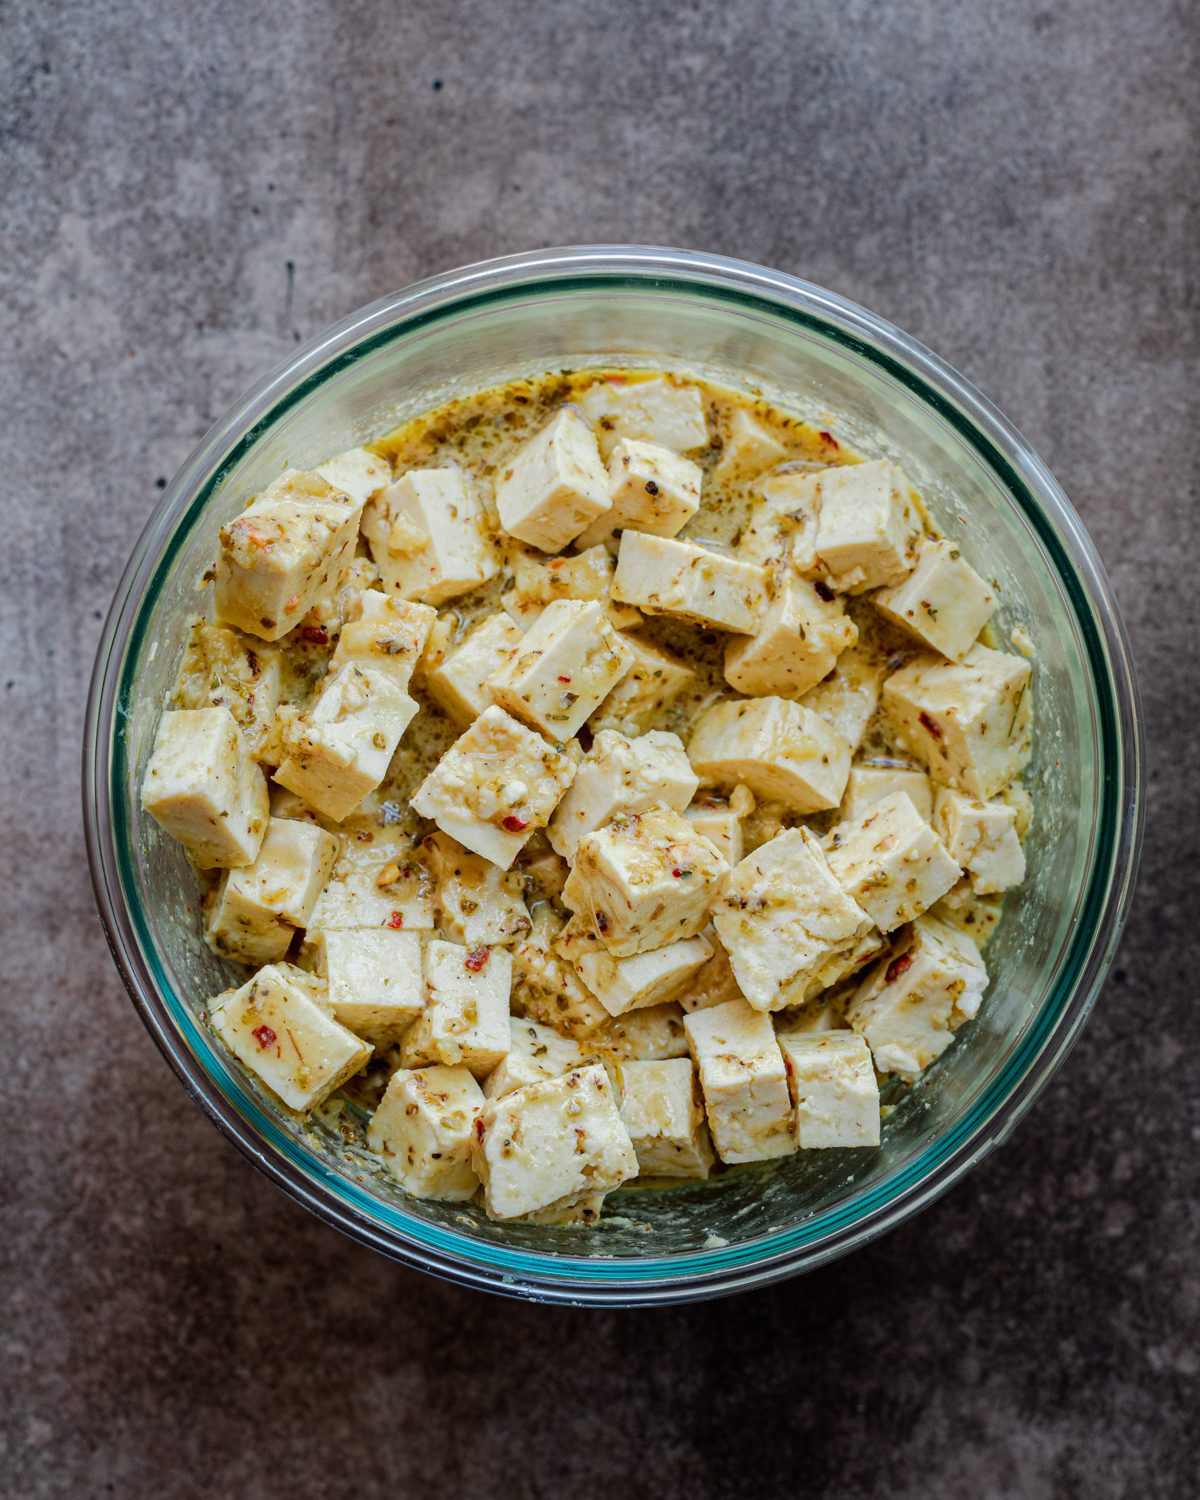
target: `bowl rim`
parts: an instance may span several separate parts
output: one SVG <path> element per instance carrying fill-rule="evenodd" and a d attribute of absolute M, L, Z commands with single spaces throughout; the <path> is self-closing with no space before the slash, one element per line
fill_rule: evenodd
<path fill-rule="evenodd" d="M 93 888 L 111 953 L 142 1020 L 196 1103 L 263 1173 L 324 1220 L 383 1254 L 458 1283 L 537 1300 L 596 1305 L 675 1303 L 728 1294 L 812 1269 L 894 1228 L 948 1189 L 1009 1134 L 1060 1065 L 1088 1017 L 1114 956 L 1132 899 L 1144 821 L 1144 762 L 1141 711 L 1129 644 L 1117 603 L 1093 543 L 1056 480 L 1009 421 L 949 365 L 890 323 L 832 292 L 782 272 L 716 255 L 646 246 L 602 245 L 547 249 L 478 262 L 413 284 L 352 313 L 302 346 L 226 410 L 189 456 L 152 511 L 123 572 L 101 634 L 86 707 L 82 784 L 86 841 Z M 1020 1042 L 963 1117 L 935 1136 L 911 1164 L 890 1174 L 839 1217 L 838 1204 L 814 1217 L 829 1226 L 810 1243 L 795 1245 L 796 1225 L 726 1247 L 668 1256 L 594 1258 L 506 1249 L 419 1219 L 364 1192 L 294 1144 L 253 1104 L 236 1107 L 183 1034 L 179 997 L 165 994 L 142 916 L 127 898 L 121 870 L 130 858 L 126 834 L 114 812 L 125 771 L 118 705 L 138 626 L 177 533 L 187 529 L 232 467 L 294 402 L 376 347 L 466 311 L 538 292 L 676 290 L 780 316 L 876 365 L 949 424 L 990 469 L 1050 555 L 1086 645 L 1099 714 L 1104 820 L 1079 924 L 1059 977 Z"/>

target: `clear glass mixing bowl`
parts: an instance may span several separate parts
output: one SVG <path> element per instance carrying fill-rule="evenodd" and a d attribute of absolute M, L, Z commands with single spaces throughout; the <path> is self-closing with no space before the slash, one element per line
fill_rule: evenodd
<path fill-rule="evenodd" d="M 208 434 L 166 491 L 135 548 L 104 629 L 90 694 L 84 753 L 85 822 L 95 890 L 114 956 L 142 1018 L 194 1098 L 267 1175 L 328 1221 L 387 1255 L 464 1283 L 543 1300 L 612 1304 L 684 1301 L 762 1284 L 820 1264 L 881 1233 L 932 1200 L 1004 1138 L 1058 1066 L 1087 1016 L 1115 950 L 1133 886 L 1141 826 L 1141 727 L 1129 651 L 1116 605 L 1093 546 L 1055 480 L 1006 420 L 952 370 L 896 328 L 826 291 L 776 272 L 716 257 L 633 246 L 544 251 L 478 264 L 419 284 L 360 311 L 320 336 L 244 397 Z M 629 1191 L 611 1198 L 595 1230 L 492 1225 L 476 1207 L 412 1200 L 351 1144 L 288 1118 L 230 1060 L 200 1021 L 205 1001 L 232 977 L 199 938 L 197 886 L 181 852 L 139 808 L 138 787 L 219 526 L 285 465 L 304 467 L 450 396 L 524 373 L 601 364 L 670 366 L 761 389 L 797 414 L 834 427 L 865 455 L 900 457 L 935 515 L 1001 592 L 1000 633 L 1022 624 L 1036 644 L 1036 749 L 1029 779 L 1037 801 L 1026 884 L 1012 896 L 987 958 L 993 981 L 981 1014 L 887 1117 L 881 1151 L 817 1151 L 665 1192 Z"/>

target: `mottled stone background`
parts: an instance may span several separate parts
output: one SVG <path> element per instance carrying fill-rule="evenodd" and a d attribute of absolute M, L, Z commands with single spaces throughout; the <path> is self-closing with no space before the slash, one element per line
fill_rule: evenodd
<path fill-rule="evenodd" d="M 3 675 L 0 774 L 3 1158 L 0 1492 L 10 1496 L 558 1496 L 568 1487 L 664 1496 L 991 1497 L 1178 1497 L 1196 1494 L 1197 788 L 1197 10 L 1177 1 L 713 3 L 296 0 L 286 3 L 0 3 L 0 464 Z M 1113 979 L 1072 1058 L 1011 1142 L 939 1204 L 879 1244 L 810 1278 L 712 1306 L 633 1314 L 544 1309 L 457 1290 L 386 1263 L 316 1222 L 258 1176 L 189 1103 L 138 1022 L 104 949 L 81 851 L 77 765 L 82 706 L 101 614 L 157 491 L 216 415 L 293 344 L 364 301 L 449 265 L 530 246 L 621 239 L 719 250 L 802 274 L 873 307 L 949 358 L 1014 418 L 1059 475 L 1100 545 L 1131 625 L 1150 732 L 1149 826 L 1140 895 Z"/>

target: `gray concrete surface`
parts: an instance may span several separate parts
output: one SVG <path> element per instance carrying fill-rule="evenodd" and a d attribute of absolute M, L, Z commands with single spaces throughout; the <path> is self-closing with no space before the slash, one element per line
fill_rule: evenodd
<path fill-rule="evenodd" d="M 1179 1497 L 1196 1493 L 1196 752 L 1197 90 L 1195 8 L 1165 0 L 967 5 L 926 0 L 668 5 L 355 0 L 82 5 L 22 0 L 0 7 L 0 464 L 3 669 L 0 774 L 3 1152 L 0 1491 L 7 1496 L 556 1496 L 571 1488 L 669 1496 L 986 1497 Z M 1115 975 L 1080 1046 L 1013 1141 L 925 1215 L 861 1255 L 766 1293 L 688 1310 L 625 1315 L 529 1307 L 456 1290 L 387 1264 L 324 1228 L 263 1181 L 190 1105 L 137 1021 L 104 949 L 81 853 L 77 764 L 82 705 L 101 613 L 158 488 L 218 412 L 297 341 L 358 304 L 418 276 L 495 252 L 598 238 L 718 249 L 800 273 L 873 306 L 947 356 L 1017 420 L 1066 485 L 1104 553 L 1133 630 L 1151 739 L 1150 816 L 1141 892 Z"/>

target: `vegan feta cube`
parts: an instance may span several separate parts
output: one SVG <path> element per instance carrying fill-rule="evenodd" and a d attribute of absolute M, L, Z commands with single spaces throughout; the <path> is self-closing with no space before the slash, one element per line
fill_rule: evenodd
<path fill-rule="evenodd" d="M 996 894 L 1020 884 L 1025 877 L 1025 857 L 1017 831 L 1018 808 L 1001 801 L 988 802 L 968 797 L 956 791 L 939 788 L 933 823 L 954 861 L 969 874 L 974 891 L 980 895 Z"/>
<path fill-rule="evenodd" d="M 406 1191 L 424 1199 L 464 1203 L 474 1196 L 480 1184 L 469 1157 L 476 1122 L 486 1103 L 476 1079 L 466 1067 L 434 1065 L 417 1070 L 402 1068 L 394 1072 L 367 1129 L 369 1149 L 378 1154 Z"/>
<path fill-rule="evenodd" d="M 347 495 L 360 506 L 373 498 L 392 482 L 392 469 L 388 461 L 363 446 L 346 450 L 316 467 L 314 471 L 336 489 Z"/>
<path fill-rule="evenodd" d="M 464 473 L 455 467 L 412 469 L 372 500 L 363 513 L 362 529 L 385 587 L 405 598 L 436 606 L 480 586 L 496 575 L 500 566 L 498 554 L 489 536 L 484 512 Z"/>
<path fill-rule="evenodd" d="M 278 649 L 231 628 L 198 621 L 193 625 L 171 702 L 171 708 L 191 710 L 225 706 L 237 722 L 250 755 L 259 760 L 270 736 L 281 695 L 281 667 Z"/>
<path fill-rule="evenodd" d="M 650 731 L 663 712 L 694 680 L 695 673 L 677 657 L 646 640 L 639 633 L 623 633 L 621 638 L 631 658 L 628 670 L 588 722 L 593 731 L 614 729 L 632 737 Z"/>
<path fill-rule="evenodd" d="M 787 449 L 763 419 L 745 408 L 737 408 L 732 415 L 716 472 L 717 479 L 723 482 L 750 479 L 787 458 Z"/>
<path fill-rule="evenodd" d="M 742 821 L 729 805 L 705 797 L 685 809 L 684 814 L 697 833 L 709 840 L 727 862 L 731 868 L 742 859 L 744 851 L 744 841 Z"/>
<path fill-rule="evenodd" d="M 762 482 L 759 495 L 738 541 L 738 555 L 746 561 L 763 566 L 785 567 L 802 576 L 814 574 L 817 569 L 815 546 L 819 503 L 820 471 L 783 470 L 773 474 Z"/>
<path fill-rule="evenodd" d="M 570 962 L 585 985 L 602 1003 L 611 1016 L 616 1017 L 631 1011 L 672 1000 L 685 990 L 690 980 L 712 957 L 712 945 L 701 935 L 669 943 L 654 950 L 622 958 L 613 957 L 583 917 L 576 914 L 556 940 L 556 951 Z"/>
<path fill-rule="evenodd" d="M 895 792 L 869 807 L 857 817 L 838 824 L 829 835 L 825 845 L 830 869 L 845 891 L 866 911 L 880 931 L 887 933 L 914 919 L 954 886 L 960 877 L 961 869 L 904 792 Z"/>
<path fill-rule="evenodd" d="M 329 1004 L 337 1020 L 351 1031 L 381 1048 L 397 1043 L 425 1007 L 425 993 L 421 941 L 417 934 L 385 927 L 373 929 L 346 929 L 317 932 L 311 936 L 309 946 L 315 972 L 326 981 Z"/>
<path fill-rule="evenodd" d="M 614 597 L 651 614 L 666 614 L 715 629 L 746 633 L 755 631 L 767 604 L 767 576 L 764 569 L 692 543 L 626 529 L 621 536 L 613 588 Z"/>
<path fill-rule="evenodd" d="M 996 604 L 994 593 L 975 570 L 964 560 L 958 547 L 948 541 L 925 539 L 921 545 L 914 571 L 902 582 L 874 593 L 871 602 L 887 618 L 932 649 L 953 660 L 961 662 L 992 615 Z"/>
<path fill-rule="evenodd" d="M 833 672 L 804 695 L 801 701 L 804 707 L 819 715 L 855 752 L 861 743 L 867 728 L 878 706 L 884 669 L 865 648 L 851 647 L 842 653 Z"/>
<path fill-rule="evenodd" d="M 922 533 L 920 521 L 909 496 L 906 479 L 887 459 L 873 462 L 838 466 L 822 471 L 819 493 L 819 511 L 815 551 L 833 590 L 855 594 L 900 582 L 914 569 Z"/>
<path fill-rule="evenodd" d="M 796 1150 L 791 1102 L 783 1058 L 770 1019 L 741 999 L 686 1015 L 684 1027 L 702 1087 L 710 1132 L 718 1155 L 725 1163 L 738 1163 L 787 1156 Z"/>
<path fill-rule="evenodd" d="M 781 1032 L 778 1039 L 783 1055 L 795 1110 L 796 1140 L 799 1149 L 858 1148 L 880 1145 L 880 1097 L 871 1053 L 864 1039 L 853 1031 L 825 1031 L 808 1033 Z"/>
<path fill-rule="evenodd" d="M 472 948 L 432 938 L 424 951 L 427 1003 L 401 1042 L 401 1057 L 405 1067 L 418 1067 L 439 1062 L 449 1066 L 464 1065 L 479 1079 L 492 1071 L 511 1049 L 509 1006 L 512 977 L 512 957 L 504 948 Z"/>
<path fill-rule="evenodd" d="M 835 596 L 822 597 L 823 585 L 781 575 L 755 635 L 732 637 L 725 646 L 724 669 L 725 680 L 739 692 L 757 695 L 774 694 L 797 699 L 834 669 L 839 653 L 856 643 L 859 631 Z"/>
<path fill-rule="evenodd" d="M 340 852 L 307 924 L 313 930 L 383 928 L 408 931 L 431 930 L 434 926 L 432 875 L 405 828 L 383 824 L 378 817 L 358 813 L 339 826 L 343 836 Z"/>
<path fill-rule="evenodd" d="M 332 675 L 351 664 L 375 671 L 387 678 L 402 692 L 407 692 L 413 672 L 425 649 L 428 637 L 437 617 L 434 608 L 384 594 L 381 590 L 369 589 L 361 592 L 354 603 L 352 615 L 343 625 L 330 665 Z"/>
<path fill-rule="evenodd" d="M 631 659 L 619 635 L 608 623 L 602 606 L 594 601 L 559 600 L 549 604 L 509 658 L 498 668 L 491 680 L 492 694 L 501 707 L 556 739 L 566 739 L 576 734 L 628 669 Z"/>
<path fill-rule="evenodd" d="M 424 681 L 428 693 L 456 724 L 467 725 L 492 705 L 491 682 L 522 642 L 522 632 L 503 611 L 489 615 L 469 630 L 461 640 L 454 641 L 452 621 L 439 622 L 431 636 L 424 663 Z"/>
<path fill-rule="evenodd" d="M 142 785 L 142 804 L 166 832 L 183 844 L 195 864 L 202 869 L 251 865 L 261 845 L 268 822 L 268 791 L 265 777 L 250 756 L 236 721 L 226 706 L 189 710 L 164 711 Z"/>
<path fill-rule="evenodd" d="M 574 778 L 580 752 L 576 741 L 558 749 L 495 704 L 483 712 L 437 763 L 410 799 L 417 814 L 432 819 L 443 832 L 506 870 L 535 831 L 544 827 Z"/>
<path fill-rule="evenodd" d="M 531 911 L 531 933 L 513 947 L 513 1008 L 531 1018 L 574 1038 L 587 1038 L 609 1019 L 609 1013 L 579 978 L 572 967 L 555 950 L 553 945 L 564 927 L 563 921 L 547 903 L 541 903 Z"/>
<path fill-rule="evenodd" d="M 965 876 L 951 890 L 928 910 L 927 915 L 963 932 L 982 950 L 992 935 L 1003 913 L 1003 896 L 980 896 L 974 890 L 969 876 Z"/>
<path fill-rule="evenodd" d="M 713 1154 L 693 1065 L 689 1057 L 660 1061 L 629 1061 L 619 1069 L 620 1112 L 638 1160 L 640 1177 L 706 1178 L 710 1173 Z"/>
<path fill-rule="evenodd" d="M 700 716 L 688 746 L 689 759 L 702 781 L 730 787 L 743 782 L 759 800 L 779 802 L 801 814 L 839 806 L 850 769 L 850 747 L 820 716 L 796 702 L 774 696 L 721 701 Z"/>
<path fill-rule="evenodd" d="M 561 1035 L 552 1028 L 530 1019 L 513 1017 L 511 1021 L 511 1049 L 484 1081 L 483 1090 L 487 1098 L 497 1098 L 533 1083 L 559 1076 L 582 1065 L 582 1051 L 579 1043 Z"/>
<path fill-rule="evenodd" d="M 521 631 L 527 631 L 550 603 L 565 599 L 600 602 L 611 625 L 621 630 L 641 622 L 640 612 L 628 606 L 614 604 L 610 595 L 615 566 L 613 556 L 604 545 L 586 545 L 586 534 L 575 542 L 586 549 L 571 555 L 550 557 L 522 548 L 514 549 L 511 564 L 514 586 L 501 597 L 501 604 Z M 602 517 L 594 526 L 603 528 L 608 517 Z"/>
<path fill-rule="evenodd" d="M 611 820 L 616 813 L 642 811 L 657 804 L 681 813 L 691 800 L 699 784 L 680 739 L 672 733 L 653 730 L 632 740 L 614 730 L 600 730 L 595 736 L 592 747 L 582 760 L 572 785 L 558 806 L 546 831 L 552 847 L 568 861 L 574 860 L 580 839 Z"/>
<path fill-rule="evenodd" d="M 564 406 L 541 432 L 525 443 L 499 473 L 496 486 L 496 503 L 502 527 L 511 535 L 545 552 L 557 552 L 610 509 L 609 484 L 593 430 L 587 420 L 576 409 Z"/>
<path fill-rule="evenodd" d="M 659 376 L 640 379 L 621 376 L 601 380 L 582 393 L 578 403 L 595 425 L 602 451 L 607 455 L 621 438 L 653 443 L 679 453 L 685 453 L 709 445 L 709 433 L 702 394 L 696 386 Z"/>
<path fill-rule="evenodd" d="M 933 815 L 933 789 L 928 775 L 922 771 L 897 765 L 853 765 L 851 769 L 840 811 L 841 819 L 848 820 L 859 817 L 870 807 L 898 791 L 906 793 L 922 819 L 930 821 Z"/>
<path fill-rule="evenodd" d="M 205 939 L 216 954 L 254 965 L 283 959 L 296 930 L 305 927 L 339 852 L 339 838 L 312 823 L 269 817 L 265 835 L 253 864 L 225 872 L 206 916 Z"/>
<path fill-rule="evenodd" d="M 727 950 L 721 942 L 714 926 L 710 925 L 702 934 L 708 942 L 712 951 L 711 957 L 694 975 L 685 992 L 678 997 L 678 1003 L 687 1012 L 703 1009 L 735 999 L 744 997 L 733 971 Z"/>
<path fill-rule="evenodd" d="M 211 1025 L 232 1054 L 293 1112 L 308 1113 L 365 1065 L 373 1048 L 340 1024 L 330 1011 L 323 982 L 295 966 L 286 963 L 263 966 L 243 987 L 215 997 L 210 1010 Z"/>
<path fill-rule="evenodd" d="M 589 1060 L 599 1061 L 610 1069 L 629 1060 L 657 1061 L 688 1056 L 688 1047 L 683 1025 L 683 1009 L 674 1001 L 627 1012 L 619 1017 L 610 1019 L 589 1034 L 581 1044 Z"/>
<path fill-rule="evenodd" d="M 612 448 L 608 469 L 611 509 L 584 532 L 578 541 L 584 545 L 604 540 L 616 530 L 628 528 L 664 537 L 674 537 L 700 508 L 702 473 L 700 466 L 668 449 L 652 443 L 622 437 Z"/>
<path fill-rule="evenodd" d="M 519 873 L 502 871 L 489 860 L 474 853 L 440 831 L 427 837 L 423 842 L 435 879 L 435 893 L 439 926 L 446 937 L 469 948 L 511 944 L 530 931 L 530 920 L 522 894 L 522 882 Z"/>

